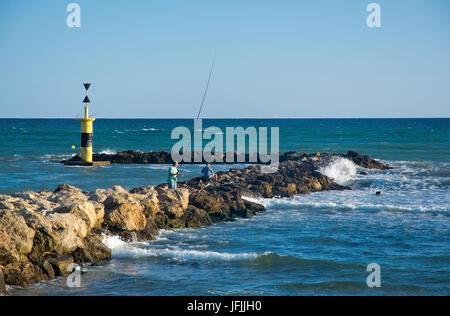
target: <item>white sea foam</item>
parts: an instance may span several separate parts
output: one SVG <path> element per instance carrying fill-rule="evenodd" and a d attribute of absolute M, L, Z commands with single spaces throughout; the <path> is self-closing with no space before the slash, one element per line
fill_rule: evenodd
<path fill-rule="evenodd" d="M 177 246 L 173 246 L 157 247 L 147 243 L 127 243 L 116 236 L 105 236 L 103 241 L 105 245 L 111 249 L 113 258 L 137 258 L 160 257 L 180 261 L 232 261 L 251 260 L 267 254 L 249 253 L 232 253 L 211 251 L 203 250 L 183 249 Z"/>
<path fill-rule="evenodd" d="M 117 151 L 115 151 L 111 149 L 108 148 L 104 150 L 99 152 L 100 154 L 104 154 L 113 155 L 117 154 Z"/>
<path fill-rule="evenodd" d="M 168 166 L 164 164 L 153 164 L 155 165 L 151 165 L 145 166 L 149 169 L 158 170 L 168 170 Z"/>
<path fill-rule="evenodd" d="M 73 156 L 73 152 L 72 154 L 45 154 L 39 157 L 39 159 L 45 162 L 45 163 L 64 160 L 69 159 Z"/>
<path fill-rule="evenodd" d="M 358 175 L 356 167 L 344 159 L 338 159 L 319 171 L 332 178 L 339 183 L 343 183 L 352 187 L 353 191 L 342 191 L 319 192 L 306 195 L 299 195 L 291 199 L 247 199 L 264 205 L 269 209 L 325 209 L 338 212 L 352 210 L 364 212 L 435 212 L 447 214 L 450 212 L 450 196 L 448 192 L 449 179 L 447 175 L 449 164 L 428 161 L 420 162 L 406 161 L 386 162 L 395 168 L 391 170 L 368 170 L 369 176 Z M 382 191 L 381 197 L 374 194 L 378 191 Z"/>
<path fill-rule="evenodd" d="M 429 190 L 417 190 L 405 192 L 389 191 L 383 192 L 382 196 L 375 196 L 375 192 L 364 190 L 354 190 L 350 191 L 318 192 L 307 195 L 299 195 L 291 199 L 288 198 L 274 199 L 250 198 L 246 197 L 245 199 L 253 202 L 263 204 L 268 210 L 278 210 L 283 209 L 302 210 L 306 208 L 334 210 L 338 212 L 348 210 L 353 210 L 361 212 L 379 212 L 383 211 L 392 212 L 437 212 L 448 213 L 450 210 L 450 199 L 446 193 Z M 414 195 L 414 199 L 410 198 Z"/>
<path fill-rule="evenodd" d="M 356 177 L 358 167 L 354 162 L 346 158 L 335 158 L 331 163 L 324 167 L 320 168 L 320 172 L 333 180 L 337 183 L 343 185 L 355 179 Z"/>

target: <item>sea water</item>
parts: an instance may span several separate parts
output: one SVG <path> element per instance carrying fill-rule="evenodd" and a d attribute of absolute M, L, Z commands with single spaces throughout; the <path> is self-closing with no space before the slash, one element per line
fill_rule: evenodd
<path fill-rule="evenodd" d="M 10 295 L 327 295 L 450 295 L 450 119 L 376 119 L 326 120 L 204 120 L 204 126 L 233 127 L 280 127 L 280 151 L 331 152 L 358 151 L 392 165 L 394 170 L 367 170 L 368 176 L 359 175 L 361 169 L 347 159 L 337 159 L 319 170 L 338 183 L 352 187 L 352 191 L 316 193 L 296 196 L 292 199 L 250 199 L 266 205 L 267 211 L 249 219 L 240 219 L 203 228 L 162 231 L 156 240 L 139 243 L 126 243 L 115 237 L 107 237 L 104 241 L 113 251 L 112 260 L 95 267 L 87 267 L 82 276 L 80 288 L 68 288 L 63 278 L 37 284 L 28 289 L 9 288 Z M 79 143 L 79 123 L 74 120 L 54 120 L 0 119 L 0 193 L 7 194 L 23 190 L 53 190 L 58 184 L 67 183 L 89 190 L 120 185 L 129 188 L 165 182 L 168 165 L 116 165 L 96 168 L 66 167 L 58 162 L 76 153 L 71 147 Z M 99 120 L 95 122 L 94 151 L 112 153 L 129 149 L 145 151 L 170 150 L 175 141 L 170 138 L 172 129 L 178 126 L 193 127 L 193 120 Z M 369 288 L 365 281 L 370 274 L 366 269 L 373 262 L 381 267 L 381 288 Z M 181 165 L 182 172 L 189 178 L 200 175 L 201 166 Z M 231 166 L 213 166 L 217 170 L 227 170 Z M 382 191 L 382 196 L 376 196 L 375 191 Z"/>

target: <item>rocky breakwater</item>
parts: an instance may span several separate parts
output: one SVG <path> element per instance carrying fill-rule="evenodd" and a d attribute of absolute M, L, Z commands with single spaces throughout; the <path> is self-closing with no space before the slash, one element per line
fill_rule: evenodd
<path fill-rule="evenodd" d="M 163 151 L 155 152 L 142 152 L 130 150 L 113 154 L 99 153 L 93 155 L 93 161 L 109 161 L 114 164 L 168 164 L 173 163 L 170 152 Z M 365 168 L 388 169 L 391 167 L 375 160 L 366 155 L 362 155 L 352 151 L 350 151 L 346 154 L 328 154 L 326 153 L 321 155 L 304 153 L 292 152 L 281 153 L 279 157 L 279 162 L 306 160 L 316 157 L 322 162 L 326 162 L 330 159 L 338 157 L 343 157 L 353 161 L 360 166 Z M 64 160 L 60 163 L 74 162 L 81 161 L 81 155 L 77 154 L 68 160 Z M 183 162 L 183 164 L 202 164 L 206 163 L 205 161 L 199 162 L 194 162 L 194 153 L 191 153 L 191 162 Z M 222 154 L 223 158 L 223 162 L 220 164 L 233 164 L 226 162 L 226 154 Z M 250 162 L 249 154 L 244 155 L 244 162 Z M 237 153 L 232 153 L 234 158 L 233 161 L 238 161 L 238 157 Z M 255 162 L 260 164 L 260 161 Z"/>
<path fill-rule="evenodd" d="M 87 195 L 79 189 L 68 185 L 60 185 L 54 192 L 42 191 L 38 193 L 29 191 L 18 193 L 11 196 L 5 195 L 0 195 L 0 291 L 4 290 L 4 284 L 26 287 L 30 284 L 60 276 L 70 274 L 69 265 L 75 262 L 80 263 L 101 261 L 107 259 L 111 256 L 111 250 L 104 246 L 98 233 L 102 226 L 104 215 L 104 206 L 89 199 Z"/>
<path fill-rule="evenodd" d="M 298 194 L 330 190 L 349 190 L 350 188 L 336 184 L 331 179 L 317 171 L 320 167 L 334 159 L 347 158 L 364 168 L 388 169 L 390 167 L 368 157 L 350 152 L 346 154 L 302 154 L 291 152 L 282 155 L 280 166 L 276 172 L 269 174 L 261 173 L 259 165 L 253 165 L 243 169 L 231 169 L 226 172 L 219 172 L 217 181 L 206 183 L 199 177 L 181 183 L 176 191 L 168 189 L 166 184 L 142 187 L 127 190 L 119 186 L 87 192 L 69 185 L 59 185 L 54 192 L 47 191 L 35 192 L 27 191 L 10 195 L 0 195 L 0 292 L 5 290 L 5 284 L 26 287 L 34 283 L 70 274 L 70 263 L 84 264 L 108 260 L 111 256 L 111 251 L 102 242 L 104 235 L 117 235 L 128 241 L 141 241 L 154 239 L 160 229 L 191 228 L 210 225 L 215 222 L 232 220 L 238 217 L 250 217 L 264 210 L 264 206 L 248 201 L 244 197 L 291 197 Z"/>

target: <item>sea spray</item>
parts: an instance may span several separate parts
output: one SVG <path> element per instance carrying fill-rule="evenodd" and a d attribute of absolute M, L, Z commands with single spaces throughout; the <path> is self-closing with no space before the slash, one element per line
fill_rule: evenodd
<path fill-rule="evenodd" d="M 356 164 L 350 160 L 346 158 L 335 158 L 326 166 L 319 169 L 321 173 L 327 176 L 337 183 L 341 185 L 347 184 L 350 181 L 354 180 L 356 176 L 357 172 L 357 168 L 358 168 Z"/>

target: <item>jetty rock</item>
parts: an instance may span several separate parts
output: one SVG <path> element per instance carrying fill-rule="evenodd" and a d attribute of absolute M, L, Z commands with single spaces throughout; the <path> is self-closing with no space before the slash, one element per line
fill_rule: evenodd
<path fill-rule="evenodd" d="M 228 171 L 218 172 L 218 180 L 206 183 L 202 176 L 178 183 L 178 190 L 170 190 L 166 184 L 139 187 L 129 190 L 119 186 L 87 192 L 68 184 L 59 185 L 53 192 L 44 190 L 39 192 L 26 191 L 8 195 L 0 195 L 0 292 L 4 292 L 7 285 L 27 287 L 31 284 L 71 273 L 68 269 L 73 262 L 80 265 L 102 262 L 111 258 L 111 250 L 103 244 L 104 236 L 118 236 L 127 241 L 143 241 L 155 239 L 161 229 L 192 228 L 206 226 L 222 221 L 232 221 L 237 218 L 247 218 L 266 210 L 263 205 L 252 202 L 247 198 L 265 198 L 292 197 L 298 194 L 332 190 L 351 190 L 350 187 L 339 185 L 318 170 L 337 159 L 346 158 L 365 169 L 375 168 L 384 170 L 392 168 L 367 156 L 352 152 L 346 154 L 306 153 L 287 152 L 281 155 L 278 169 L 272 173 L 261 173 L 261 165 L 253 164 L 241 169 L 232 168 Z M 122 163 L 171 163 L 170 154 L 162 152 L 146 154 L 130 151 L 113 155 L 96 156 Z"/>
<path fill-rule="evenodd" d="M 170 164 L 174 162 L 170 152 L 161 151 L 155 152 L 144 152 L 129 150 L 112 154 L 101 153 L 93 154 L 93 161 L 108 161 L 113 164 Z M 292 151 L 292 152 L 281 153 L 279 156 L 279 162 L 304 160 L 326 161 L 331 158 L 334 158 L 338 156 L 346 158 L 353 161 L 358 165 L 364 168 L 370 168 L 386 170 L 391 168 L 391 167 L 375 160 L 366 155 L 362 155 L 353 151 L 350 151 L 346 154 L 323 154 L 317 153 L 309 154 Z M 195 152 L 187 153 L 191 156 L 190 162 L 183 161 L 183 164 L 205 164 L 207 161 L 194 162 L 194 158 Z M 81 161 L 81 156 L 78 153 L 68 160 L 61 161 L 61 163 L 76 162 Z M 260 161 L 258 156 L 256 162 L 250 162 L 249 154 L 244 154 L 244 162 L 251 164 L 266 164 Z M 222 162 L 216 162 L 220 164 L 234 164 L 231 162 L 227 163 L 226 159 L 227 153 L 222 154 Z M 233 161 L 238 161 L 238 154 L 237 152 L 228 153 L 234 157 Z"/>

